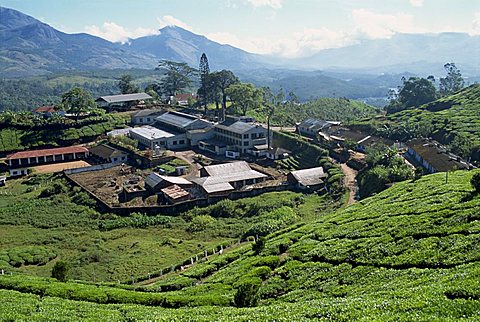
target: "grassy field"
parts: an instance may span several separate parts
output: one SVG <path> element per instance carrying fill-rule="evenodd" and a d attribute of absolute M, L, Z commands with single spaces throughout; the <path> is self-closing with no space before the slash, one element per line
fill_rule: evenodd
<path fill-rule="evenodd" d="M 418 180 L 399 183 L 389 189 L 338 212 L 325 211 L 324 215 L 314 217 L 315 222 L 305 224 L 299 223 L 268 234 L 264 248 L 254 250 L 254 244 L 248 243 L 211 260 L 174 274 L 152 287 L 141 292 L 111 287 L 59 282 L 18 276 L 0 278 L 4 316 L 27 319 L 51 318 L 58 314 L 83 318 L 119 320 L 125 317 L 152 320 L 181 320 L 186 318 L 197 321 L 216 320 L 303 320 L 310 319 L 346 321 L 353 320 L 440 320 L 445 321 L 476 320 L 480 313 L 480 251 L 478 241 L 480 237 L 480 195 L 474 194 L 469 182 L 473 172 L 456 172 L 449 175 L 449 182 L 445 183 L 445 174 L 428 175 Z M 235 294 L 241 285 L 252 280 L 260 281 L 255 293 L 259 301 L 257 308 L 233 308 Z M 27 309 L 33 306 L 43 308 L 32 313 Z M 318 207 L 307 212 L 322 212 Z M 151 308 L 146 306 L 162 306 L 166 308 Z M 280 212 L 287 212 L 288 205 Z"/>

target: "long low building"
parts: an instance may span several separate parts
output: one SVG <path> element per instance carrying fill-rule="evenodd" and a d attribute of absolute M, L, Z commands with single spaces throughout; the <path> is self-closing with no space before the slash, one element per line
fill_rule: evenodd
<path fill-rule="evenodd" d="M 28 168 L 39 165 L 42 165 L 60 162 L 65 162 L 85 159 L 89 156 L 89 151 L 87 148 L 79 146 L 73 146 L 69 147 L 66 147 L 47 149 L 24 151 L 14 153 L 7 156 L 6 161 L 10 168 L 10 176 L 20 176 L 28 174 Z"/>

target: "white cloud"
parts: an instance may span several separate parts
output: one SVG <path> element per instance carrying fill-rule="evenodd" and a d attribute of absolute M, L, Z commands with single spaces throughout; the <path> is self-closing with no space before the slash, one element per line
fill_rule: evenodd
<path fill-rule="evenodd" d="M 255 7 L 270 7 L 274 9 L 278 9 L 282 8 L 282 0 L 247 0 L 247 2 Z"/>
<path fill-rule="evenodd" d="M 159 23 L 161 28 L 168 26 L 177 26 L 187 30 L 192 31 L 193 29 L 191 26 L 176 18 L 170 15 L 166 15 L 161 18 L 157 18 L 157 20 Z"/>
<path fill-rule="evenodd" d="M 415 25 L 413 16 L 405 13 L 389 14 L 380 14 L 364 9 L 357 9 L 352 11 L 352 16 L 358 32 L 372 39 L 385 38 L 389 38 L 396 33 L 414 33 L 423 32 Z"/>
<path fill-rule="evenodd" d="M 253 53 L 264 54 L 275 54 L 284 57 L 304 57 L 312 54 L 319 50 L 344 46 L 355 42 L 350 36 L 344 33 L 335 31 L 325 28 L 318 29 L 306 28 L 304 30 L 292 33 L 283 37 L 273 39 L 271 38 L 256 37 L 240 38 L 233 34 L 226 32 L 221 32 L 208 34 L 207 38 L 223 44 L 229 44 Z"/>
<path fill-rule="evenodd" d="M 132 31 L 128 30 L 122 26 L 119 25 L 113 22 L 106 22 L 101 26 L 91 25 L 85 27 L 85 31 L 90 34 L 106 39 L 113 42 L 119 42 L 124 43 L 131 39 L 149 35 L 159 34 L 159 30 L 139 27 Z"/>
<path fill-rule="evenodd" d="M 476 12 L 475 14 L 474 12 L 474 18 L 472 22 L 472 28 L 470 32 L 469 31 L 470 35 L 480 35 L 480 12 Z"/>
<path fill-rule="evenodd" d="M 410 0 L 410 4 L 415 7 L 419 7 L 423 6 L 424 2 L 424 0 Z"/>

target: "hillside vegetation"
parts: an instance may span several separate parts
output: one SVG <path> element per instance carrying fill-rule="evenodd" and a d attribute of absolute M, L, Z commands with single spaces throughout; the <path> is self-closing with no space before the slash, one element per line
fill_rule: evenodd
<path fill-rule="evenodd" d="M 344 122 L 349 121 L 375 117 L 379 114 L 379 109 L 361 102 L 344 98 L 320 98 L 309 102 L 300 104 L 287 103 L 277 107 L 271 120 L 271 124 L 277 126 L 295 126 L 295 123 L 301 122 L 309 118 L 315 118 L 325 120 L 340 121 Z M 262 122 L 266 122 L 266 112 L 262 109 L 254 111 L 249 111 L 248 114 L 255 117 Z"/>
<path fill-rule="evenodd" d="M 384 120 L 370 121 L 365 123 L 379 134 L 393 139 L 406 140 L 417 136 L 431 137 L 446 145 L 454 152 L 466 158 L 470 158 L 475 161 L 480 161 L 480 83 L 466 88 L 452 95 L 421 106 L 419 108 L 409 109 L 389 115 Z"/>
<path fill-rule="evenodd" d="M 475 320 L 480 315 L 480 196 L 474 193 L 470 180 L 474 172 L 456 172 L 450 174 L 446 183 L 444 174 L 428 175 L 418 180 L 401 182 L 389 189 L 336 213 L 324 212 L 311 224 L 299 224 L 267 236 L 263 247 L 248 243 L 236 249 L 177 273 L 168 275 L 155 286 L 140 292 L 122 288 L 57 282 L 35 278 L 0 277 L 3 316 L 13 319 L 50 319 L 57 316 L 98 320 L 142 319 L 155 320 L 303 320 L 310 319 L 347 321 L 352 320 Z M 248 285 L 251 291 L 248 296 L 255 308 L 233 308 L 235 295 Z M 160 306 L 179 309 L 152 308 L 146 306 Z M 183 306 L 203 306 L 199 308 L 183 308 Z M 213 306 L 227 306 L 220 309 Z"/>

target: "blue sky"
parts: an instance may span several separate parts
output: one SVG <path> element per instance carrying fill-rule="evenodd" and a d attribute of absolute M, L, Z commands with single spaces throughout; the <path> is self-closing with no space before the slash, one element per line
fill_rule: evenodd
<path fill-rule="evenodd" d="M 158 33 L 158 29 L 167 25 L 178 25 L 216 41 L 233 45 L 251 52 L 280 55 L 287 57 L 296 57 L 307 56 L 321 49 L 338 47 L 356 43 L 362 39 L 388 38 L 397 33 L 435 33 L 448 31 L 465 32 L 475 35 L 480 34 L 480 0 L 134 0 L 0 0 L 0 5 L 19 10 L 66 32 L 87 32 L 112 41 L 124 42 L 131 38 Z"/>

